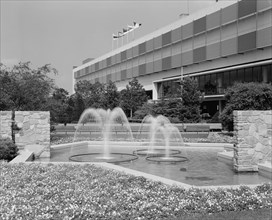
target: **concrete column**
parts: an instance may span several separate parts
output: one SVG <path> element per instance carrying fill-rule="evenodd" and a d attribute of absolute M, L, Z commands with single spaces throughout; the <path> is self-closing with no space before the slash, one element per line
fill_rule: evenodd
<path fill-rule="evenodd" d="M 263 82 L 266 83 L 268 82 L 268 70 L 266 69 L 269 69 L 265 66 L 263 66 L 262 69 L 262 74 Z"/>
<path fill-rule="evenodd" d="M 158 91 L 159 93 L 157 86 L 158 88 L 158 83 L 153 83 L 152 95 L 152 97 L 153 95 L 152 100 L 158 100 Z"/>

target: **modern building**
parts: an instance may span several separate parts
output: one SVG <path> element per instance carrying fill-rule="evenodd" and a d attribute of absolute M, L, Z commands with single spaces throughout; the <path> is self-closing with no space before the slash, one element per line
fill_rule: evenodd
<path fill-rule="evenodd" d="M 272 83 L 272 5 L 271 0 L 242 0 L 235 2 L 231 1 L 215 2 L 213 6 L 188 16 L 184 16 L 175 22 L 141 38 L 133 41 L 102 56 L 89 61 L 73 69 L 74 81 L 87 80 L 94 82 L 106 83 L 110 80 L 114 82 L 119 90 L 123 89 L 133 77 L 136 77 L 146 90 L 151 99 L 157 100 L 175 93 L 180 85 L 180 79 L 191 76 L 197 80 L 204 98 L 203 107 L 211 116 L 224 107 L 224 91 L 235 82 L 261 82 Z"/>

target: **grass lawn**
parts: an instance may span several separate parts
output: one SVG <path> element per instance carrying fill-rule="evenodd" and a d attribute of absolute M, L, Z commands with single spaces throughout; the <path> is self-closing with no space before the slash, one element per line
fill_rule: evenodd
<path fill-rule="evenodd" d="M 253 188 L 242 186 L 237 189 L 221 189 L 213 190 L 193 188 L 187 190 L 174 186 L 168 186 L 161 183 L 148 180 L 142 177 L 137 177 L 112 170 L 106 169 L 92 165 L 72 164 L 61 164 L 57 165 L 32 163 L 28 164 L 16 164 L 0 163 L 0 219 L 95 219 L 194 219 L 268 219 L 272 205 L 272 188 L 271 184 L 266 184 Z"/>

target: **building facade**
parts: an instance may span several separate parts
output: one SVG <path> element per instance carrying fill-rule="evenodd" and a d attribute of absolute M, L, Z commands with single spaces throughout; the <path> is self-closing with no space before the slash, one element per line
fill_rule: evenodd
<path fill-rule="evenodd" d="M 243 0 L 235 2 L 217 2 L 211 7 L 182 18 L 171 24 L 95 59 L 89 61 L 73 69 L 74 83 L 83 80 L 88 80 L 94 83 L 98 81 L 102 83 L 113 81 L 119 90 L 123 89 L 134 76 L 144 87 L 151 99 L 157 100 L 163 97 L 167 97 L 176 92 L 180 85 L 180 79 L 191 76 L 197 80 L 204 99 L 202 108 L 211 115 L 221 111 L 224 105 L 224 91 L 235 82 L 259 82 L 272 83 L 272 4 L 270 0 Z"/>

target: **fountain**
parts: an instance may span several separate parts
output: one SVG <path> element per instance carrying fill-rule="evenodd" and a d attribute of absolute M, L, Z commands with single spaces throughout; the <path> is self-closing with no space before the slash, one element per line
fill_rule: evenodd
<path fill-rule="evenodd" d="M 113 141 L 117 141 L 118 137 L 117 133 L 122 133 L 122 138 L 129 142 L 133 141 L 133 137 L 131 129 L 127 118 L 125 114 L 121 108 L 117 107 L 112 110 L 97 109 L 91 108 L 86 109 L 82 114 L 76 127 L 76 130 L 74 136 L 74 143 L 80 138 L 82 131 L 85 135 L 89 133 L 95 135 L 96 139 L 101 139 L 95 142 L 100 151 L 102 144 L 103 151 L 97 152 L 89 152 L 94 148 L 90 149 L 89 143 L 87 149 L 88 152 L 77 154 L 78 147 L 72 147 L 69 160 L 73 161 L 82 162 L 94 161 L 117 162 L 129 161 L 137 159 L 136 155 L 121 153 L 114 153 L 110 152 L 111 145 L 114 145 Z"/>
<path fill-rule="evenodd" d="M 149 115 L 143 119 L 142 124 L 138 136 L 142 133 L 141 129 L 147 126 L 148 128 L 148 136 L 149 144 L 148 149 L 140 149 L 133 153 L 140 155 L 147 155 L 146 159 L 151 161 L 160 162 L 184 162 L 188 160 L 186 156 L 186 152 L 181 152 L 184 143 L 180 133 L 177 127 L 172 124 L 167 117 L 160 115 L 156 117 Z M 170 149 L 170 145 L 173 148 L 178 148 L 176 149 Z M 176 154 L 183 154 L 181 156 Z"/>

